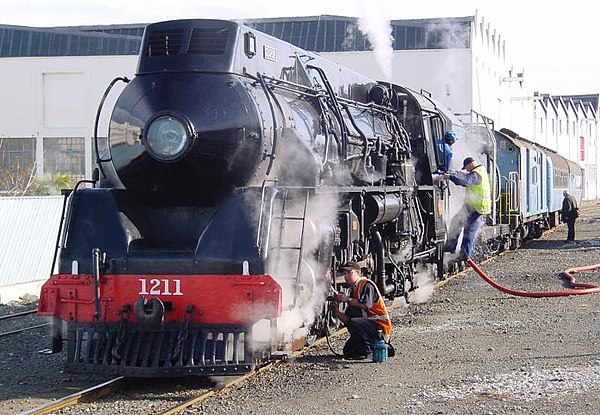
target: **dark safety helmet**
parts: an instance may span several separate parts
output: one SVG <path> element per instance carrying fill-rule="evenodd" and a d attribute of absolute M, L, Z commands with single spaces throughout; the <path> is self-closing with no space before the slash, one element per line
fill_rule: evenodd
<path fill-rule="evenodd" d="M 456 133 L 453 131 L 447 131 L 444 135 L 444 140 L 447 144 L 451 145 L 458 141 L 458 137 Z"/>

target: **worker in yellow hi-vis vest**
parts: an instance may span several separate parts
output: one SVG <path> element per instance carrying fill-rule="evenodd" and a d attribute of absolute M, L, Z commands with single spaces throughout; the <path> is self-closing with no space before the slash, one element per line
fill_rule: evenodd
<path fill-rule="evenodd" d="M 454 253 L 456 249 L 459 236 L 463 231 L 463 236 L 458 261 L 466 261 L 471 255 L 474 246 L 476 235 L 480 225 L 482 217 L 491 213 L 491 190 L 490 183 L 486 169 L 472 157 L 467 157 L 463 162 L 463 166 L 462 170 L 466 170 L 466 174 L 448 174 L 444 175 L 446 179 L 450 179 L 456 185 L 465 187 L 465 198 L 463 207 L 452 220 L 447 241 L 444 247 L 444 251 Z"/>

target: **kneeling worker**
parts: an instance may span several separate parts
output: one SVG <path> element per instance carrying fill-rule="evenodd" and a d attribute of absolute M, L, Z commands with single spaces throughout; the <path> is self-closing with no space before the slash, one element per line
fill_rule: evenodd
<path fill-rule="evenodd" d="M 351 359 L 364 359 L 372 350 L 373 342 L 379 338 L 379 330 L 383 335 L 383 340 L 388 344 L 392 331 L 392 327 L 389 315 L 382 296 L 374 282 L 361 276 L 361 268 L 357 262 L 349 262 L 340 267 L 346 284 L 351 288 L 349 295 L 340 292 L 334 296 L 337 303 L 348 303 L 344 314 L 336 307 L 336 317 L 345 324 L 351 336 L 343 347 L 344 357 Z"/>

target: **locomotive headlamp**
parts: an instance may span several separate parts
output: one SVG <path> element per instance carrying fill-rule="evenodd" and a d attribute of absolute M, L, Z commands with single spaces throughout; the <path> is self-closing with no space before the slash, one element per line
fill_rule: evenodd
<path fill-rule="evenodd" d="M 177 159 L 188 149 L 191 136 L 190 130 L 187 124 L 183 122 L 180 118 L 173 115 L 162 115 L 155 118 L 150 122 L 145 130 L 146 146 L 150 154 L 155 158 L 161 161 L 173 161 Z"/>

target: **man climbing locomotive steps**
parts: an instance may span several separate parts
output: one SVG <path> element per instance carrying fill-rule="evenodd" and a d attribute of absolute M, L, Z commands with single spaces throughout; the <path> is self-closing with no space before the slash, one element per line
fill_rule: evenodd
<path fill-rule="evenodd" d="M 461 209 L 454 217 L 450 225 L 448 239 L 444 247 L 443 251 L 453 254 L 456 250 L 461 232 L 463 235 L 459 255 L 453 260 L 461 265 L 470 257 L 474 247 L 477 233 L 481 223 L 481 219 L 491 213 L 491 191 L 489 178 L 485 168 L 477 160 L 472 157 L 468 157 L 464 159 L 462 168 L 465 172 L 446 173 L 443 178 L 451 180 L 457 186 L 465 187 L 465 196 L 464 203 Z"/>
<path fill-rule="evenodd" d="M 366 359 L 369 354 L 373 352 L 373 361 L 382 362 L 395 355 L 395 350 L 390 343 L 392 331 L 392 326 L 389 314 L 383 298 L 374 282 L 361 276 L 361 266 L 356 262 L 347 262 L 339 268 L 343 275 L 345 283 L 350 289 L 349 294 L 337 293 L 333 296 L 336 303 L 334 310 L 335 315 L 347 328 L 350 335 L 343 348 L 343 357 L 352 360 L 359 360 Z M 340 310 L 340 304 L 346 304 L 345 313 Z M 386 343 L 382 348 L 381 340 Z"/>

